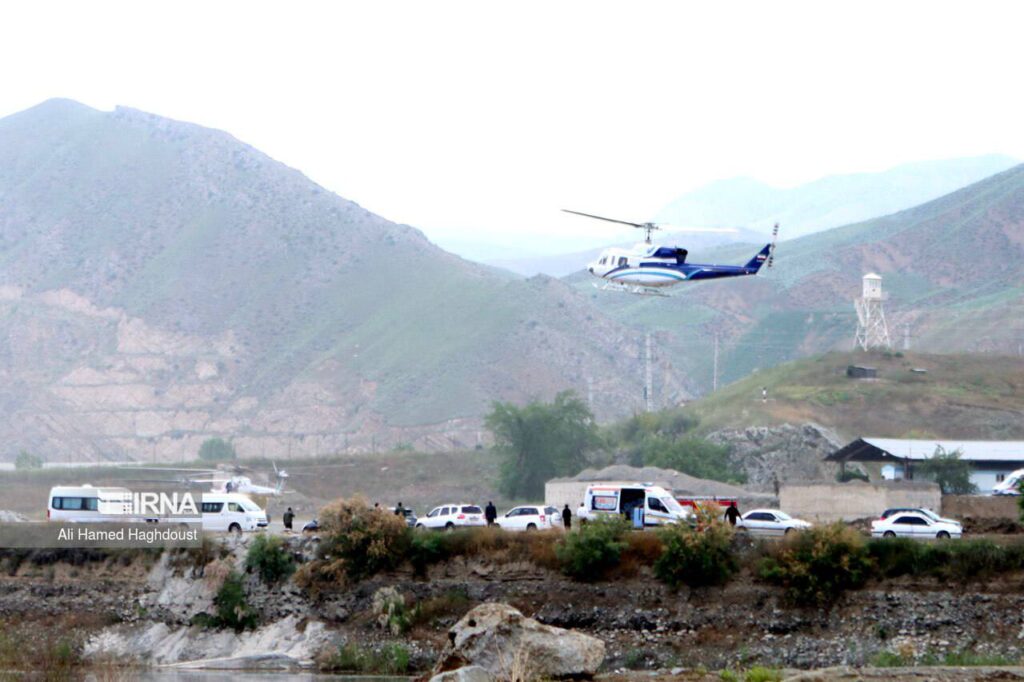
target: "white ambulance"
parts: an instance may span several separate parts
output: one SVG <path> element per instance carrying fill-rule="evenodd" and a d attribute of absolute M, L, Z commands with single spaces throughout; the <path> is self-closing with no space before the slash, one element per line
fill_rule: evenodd
<path fill-rule="evenodd" d="M 577 513 L 582 521 L 594 520 L 603 516 L 622 515 L 632 522 L 637 519 L 641 519 L 644 526 L 657 526 L 691 521 L 691 511 L 679 504 L 670 492 L 660 486 L 644 483 L 626 483 L 611 482 L 590 484 L 587 488 L 582 506 Z"/>

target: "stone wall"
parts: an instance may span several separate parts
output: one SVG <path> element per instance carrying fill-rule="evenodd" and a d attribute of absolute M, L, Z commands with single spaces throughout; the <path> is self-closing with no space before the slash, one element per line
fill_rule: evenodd
<path fill-rule="evenodd" d="M 803 483 L 783 485 L 780 490 L 781 509 L 796 517 L 812 521 L 827 522 L 838 520 L 848 521 L 867 518 L 877 518 L 885 509 L 895 507 L 921 507 L 937 510 L 942 506 L 942 497 L 938 486 L 933 482 L 902 481 L 873 483 L 854 481 L 847 483 Z"/>
<path fill-rule="evenodd" d="M 983 519 L 1008 519 L 1015 520 L 1020 518 L 1020 509 L 1018 505 L 1018 497 L 1014 496 L 951 495 L 944 495 L 942 499 L 942 515 L 960 519 L 966 518 Z"/>

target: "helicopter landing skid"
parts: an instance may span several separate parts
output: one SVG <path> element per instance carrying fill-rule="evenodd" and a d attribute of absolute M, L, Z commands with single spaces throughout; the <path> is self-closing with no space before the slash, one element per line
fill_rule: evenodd
<path fill-rule="evenodd" d="M 668 294 L 654 288 L 637 285 L 629 285 L 621 283 L 606 281 L 603 285 L 593 284 L 594 287 L 604 291 L 615 291 L 639 295 L 668 297 Z"/>

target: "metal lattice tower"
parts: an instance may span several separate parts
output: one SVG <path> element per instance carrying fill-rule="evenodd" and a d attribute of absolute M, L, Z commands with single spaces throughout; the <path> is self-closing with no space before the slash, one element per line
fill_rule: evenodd
<path fill-rule="evenodd" d="M 855 347 L 866 351 L 876 348 L 882 348 L 891 349 L 892 345 L 884 313 L 883 302 L 886 297 L 883 293 L 881 283 L 882 277 L 874 273 L 869 273 L 863 277 L 863 283 L 862 296 L 854 301 L 858 319 L 858 324 L 855 340 Z"/>

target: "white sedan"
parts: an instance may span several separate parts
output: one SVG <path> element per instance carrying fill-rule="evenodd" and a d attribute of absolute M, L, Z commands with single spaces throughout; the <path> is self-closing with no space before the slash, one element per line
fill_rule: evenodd
<path fill-rule="evenodd" d="M 960 538 L 962 534 L 962 528 L 959 524 L 935 519 L 928 515 L 918 512 L 898 512 L 885 519 L 873 521 L 871 533 L 872 537 L 904 537 L 918 539 L 939 539 Z"/>
<path fill-rule="evenodd" d="M 499 516 L 496 520 L 497 525 L 505 530 L 516 531 L 550 530 L 561 522 L 561 518 L 557 510 L 553 507 L 531 506 L 520 506 L 509 510 L 504 516 Z"/>
<path fill-rule="evenodd" d="M 453 530 L 460 527 L 468 527 L 485 526 L 486 522 L 483 511 L 479 506 L 470 504 L 448 504 L 433 508 L 426 517 L 418 517 L 415 528 L 420 530 L 435 529 Z"/>
<path fill-rule="evenodd" d="M 794 518 L 779 510 L 765 509 L 756 509 L 746 513 L 737 521 L 737 529 L 746 531 L 753 535 L 763 535 L 782 536 L 794 531 L 804 530 L 812 527 L 809 522 Z"/>

